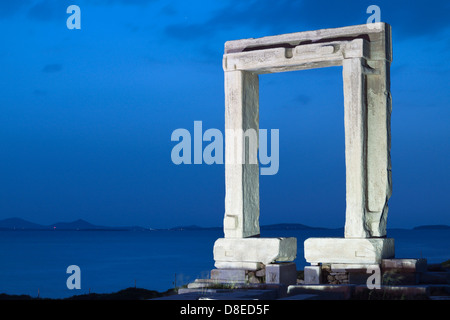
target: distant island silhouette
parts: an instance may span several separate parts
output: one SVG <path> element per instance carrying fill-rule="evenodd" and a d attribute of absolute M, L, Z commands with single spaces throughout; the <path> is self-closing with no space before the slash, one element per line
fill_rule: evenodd
<path fill-rule="evenodd" d="M 223 227 L 203 227 L 195 225 L 179 226 L 168 228 L 147 228 L 139 226 L 113 226 L 115 227 L 95 225 L 82 219 L 80 219 L 70 222 L 59 222 L 48 225 L 37 224 L 20 218 L 14 217 L 0 220 L 0 231 L 158 231 L 162 230 L 177 231 L 213 230 L 221 230 Z M 335 228 L 313 227 L 298 223 L 280 223 L 278 224 L 262 225 L 260 230 L 330 230 L 343 229 L 343 227 L 339 228 Z M 412 230 L 450 230 L 450 226 L 446 225 L 423 225 L 412 228 Z"/>
<path fill-rule="evenodd" d="M 23 230 L 50 231 L 54 230 L 63 231 L 67 230 L 92 231 L 126 231 L 153 230 L 149 228 L 145 228 L 138 226 L 113 227 L 101 226 L 92 224 L 84 220 L 80 219 L 70 222 L 59 222 L 48 225 L 43 225 L 35 223 L 19 218 L 7 218 L 9 219 L 0 220 L 0 230 L 15 230 L 19 231 Z"/>

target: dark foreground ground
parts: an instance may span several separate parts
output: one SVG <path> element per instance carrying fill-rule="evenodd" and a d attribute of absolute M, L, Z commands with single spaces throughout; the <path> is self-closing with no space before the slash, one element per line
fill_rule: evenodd
<path fill-rule="evenodd" d="M 176 294 L 175 289 L 170 289 L 164 292 L 160 292 L 141 288 L 127 288 L 113 293 L 103 294 L 93 293 L 81 295 L 75 295 L 71 297 L 61 299 L 57 299 L 43 298 L 32 297 L 28 295 L 16 295 L 0 294 L 0 300 L 144 300 L 164 297 Z"/>

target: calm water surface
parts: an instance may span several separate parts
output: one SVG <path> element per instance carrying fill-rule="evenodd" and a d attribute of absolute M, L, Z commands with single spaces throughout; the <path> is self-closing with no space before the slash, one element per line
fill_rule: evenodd
<path fill-rule="evenodd" d="M 143 232 L 121 231 L 0 231 L 0 293 L 38 295 L 38 289 L 41 297 L 60 298 L 91 292 L 104 293 L 114 292 L 135 285 L 141 288 L 163 291 L 173 287 L 175 279 L 177 285 L 185 284 L 199 277 L 207 277 L 210 270 L 214 268 L 213 253 L 214 240 L 223 236 L 222 230 L 204 230 L 200 231 L 159 231 Z M 430 263 L 441 262 L 450 259 L 450 230 L 406 230 L 394 229 L 389 231 L 388 236 L 395 238 L 396 258 L 427 258 Z M 343 237 L 342 230 L 277 230 L 263 231 L 262 236 L 267 237 L 292 236 L 297 237 L 298 243 L 297 268 L 302 269 L 306 264 L 303 255 L 303 241 L 310 237 Z M 69 290 L 66 285 L 67 277 L 66 270 L 69 265 L 78 265 L 81 270 L 81 290 Z"/>

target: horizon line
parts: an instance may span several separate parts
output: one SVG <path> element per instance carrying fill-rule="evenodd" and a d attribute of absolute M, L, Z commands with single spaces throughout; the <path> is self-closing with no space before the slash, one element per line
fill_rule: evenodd
<path fill-rule="evenodd" d="M 77 222 L 83 222 L 88 224 L 96 228 L 114 229 L 125 228 L 141 228 L 147 230 L 163 230 L 186 229 L 220 229 L 224 226 L 201 226 L 196 224 L 184 225 L 180 225 L 169 227 L 145 227 L 141 225 L 128 225 L 114 226 L 100 225 L 94 224 L 84 219 L 80 218 L 76 219 L 72 221 L 60 221 L 49 224 L 43 224 L 30 221 L 23 218 L 17 217 L 10 217 L 8 218 L 0 219 L 0 223 L 1 222 L 8 220 L 16 219 L 21 220 L 24 222 L 34 224 L 41 227 L 47 227 L 51 228 L 58 224 L 73 224 Z M 300 225 L 312 229 L 326 229 L 331 230 L 342 229 L 346 226 L 334 227 L 328 227 L 314 226 L 308 225 L 298 222 L 281 222 L 279 223 L 272 223 L 268 224 L 260 225 L 260 228 L 276 226 L 286 226 L 293 225 L 291 226 Z M 422 224 L 412 227 L 387 227 L 387 229 L 399 229 L 412 230 L 416 228 L 425 227 L 446 227 L 450 228 L 450 225 L 446 224 Z M 92 229 L 83 229 L 86 230 L 94 230 Z"/>

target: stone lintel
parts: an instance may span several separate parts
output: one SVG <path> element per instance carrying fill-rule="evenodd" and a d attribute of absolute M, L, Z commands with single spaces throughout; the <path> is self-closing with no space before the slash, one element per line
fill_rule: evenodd
<path fill-rule="evenodd" d="M 258 50 L 272 48 L 292 48 L 303 44 L 320 43 L 345 40 L 350 41 L 356 39 L 364 39 L 370 43 L 370 60 L 383 60 L 392 61 L 391 27 L 388 23 L 378 22 L 380 23 L 358 25 L 336 28 L 332 28 L 309 31 L 291 33 L 279 35 L 229 41 L 225 42 L 225 54 Z"/>
<path fill-rule="evenodd" d="M 394 238 L 362 238 L 358 239 L 354 238 L 310 238 L 305 240 L 304 245 L 304 252 L 306 261 L 310 263 L 335 263 L 358 264 L 380 264 L 382 259 L 393 258 L 395 254 L 394 249 Z"/>
<path fill-rule="evenodd" d="M 263 265 L 267 265 L 274 262 L 287 262 L 295 260 L 297 251 L 297 238 L 244 238 L 240 239 L 230 238 L 219 238 L 214 245 L 214 253 L 215 267 L 219 269 L 222 268 L 243 268 L 250 270 L 257 270 Z"/>
<path fill-rule="evenodd" d="M 367 41 L 363 39 L 356 39 L 351 41 L 335 41 L 323 43 L 299 45 L 292 48 L 283 48 L 283 47 L 263 49 L 255 51 L 249 51 L 229 54 L 225 54 L 223 58 L 223 67 L 224 71 L 232 71 L 239 70 L 248 71 L 259 74 L 301 70 L 342 65 L 343 59 L 358 58 L 369 59 L 369 45 Z"/>

